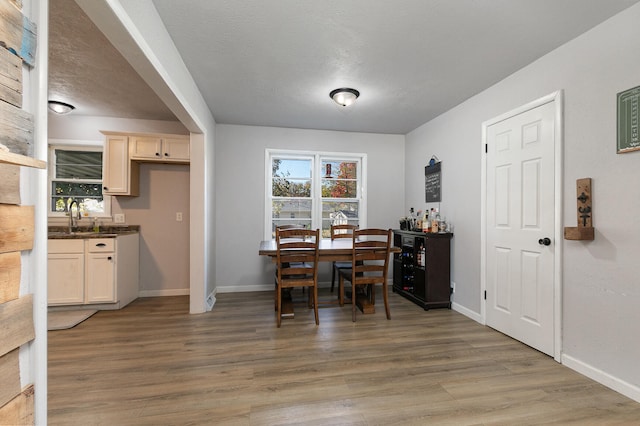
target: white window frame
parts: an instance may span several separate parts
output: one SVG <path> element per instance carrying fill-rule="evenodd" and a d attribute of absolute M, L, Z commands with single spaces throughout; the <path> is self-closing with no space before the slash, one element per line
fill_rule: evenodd
<path fill-rule="evenodd" d="M 49 160 L 48 175 L 48 217 L 55 218 L 61 218 L 68 217 L 67 212 L 55 212 L 51 210 L 51 193 L 52 181 L 56 180 L 55 175 L 56 171 L 55 150 L 84 151 L 104 152 L 104 146 L 102 141 L 84 141 L 72 140 L 50 139 L 48 145 L 48 156 Z M 103 200 L 104 212 L 99 214 L 91 213 L 84 217 L 111 218 L 111 196 L 103 194 Z M 93 183 L 99 183 L 96 181 L 90 181 Z M 103 178 L 104 176 L 104 168 L 103 170 Z M 102 184 L 102 180 L 99 182 Z"/>
<path fill-rule="evenodd" d="M 367 175 L 367 154 L 361 153 L 307 151 L 272 149 L 265 149 L 265 202 L 264 225 L 264 240 L 272 239 L 272 170 L 271 166 L 273 158 L 312 159 L 312 189 L 311 196 L 312 204 L 311 223 L 312 229 L 322 229 L 322 174 L 321 165 L 323 160 L 344 160 L 353 161 L 359 163 L 358 174 L 357 199 L 359 203 L 359 228 L 367 228 L 367 191 L 366 187 Z"/>

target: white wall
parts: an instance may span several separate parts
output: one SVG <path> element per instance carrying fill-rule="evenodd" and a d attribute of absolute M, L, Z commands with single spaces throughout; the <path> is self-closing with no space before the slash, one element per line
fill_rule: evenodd
<path fill-rule="evenodd" d="M 640 370 L 637 365 L 640 354 L 640 263 L 637 259 L 640 236 L 640 221 L 636 218 L 640 207 L 640 188 L 638 184 L 640 152 L 616 154 L 616 93 L 640 85 L 640 32 L 637 24 L 640 20 L 640 4 L 616 16 L 407 135 L 406 158 L 406 207 L 423 205 L 423 177 L 425 160 L 435 153 L 443 162 L 443 194 L 442 211 L 455 225 L 452 278 L 456 283 L 454 302 L 462 308 L 476 313 L 480 312 L 480 201 L 481 125 L 484 121 L 560 89 L 564 90 L 565 107 L 563 207 L 564 226 L 576 226 L 575 180 L 590 176 L 593 180 L 593 222 L 596 230 L 595 241 L 555 241 L 563 247 L 563 362 L 640 401 Z M 491 48 L 487 46 L 487 61 L 500 59 L 491 57 Z"/>
<path fill-rule="evenodd" d="M 216 226 L 217 230 L 216 249 L 216 281 L 219 291 L 236 291 L 269 290 L 273 289 L 273 269 L 269 259 L 257 256 L 259 244 L 264 234 L 265 149 L 283 149 L 366 153 L 368 164 L 368 227 L 397 228 L 399 217 L 403 214 L 404 192 L 404 136 L 262 127 L 227 125 L 216 125 Z M 320 280 L 331 279 L 324 273 Z"/>
<path fill-rule="evenodd" d="M 210 307 L 206 302 L 209 296 L 215 296 L 214 268 L 215 262 L 215 251 L 212 247 L 215 239 L 215 203 L 213 195 L 214 175 L 215 121 L 155 8 L 152 0 L 141 0 L 134 2 L 112 0 L 107 3 L 90 0 L 75 0 L 83 10 L 171 110 L 191 133 L 190 196 L 190 313 L 202 313 Z"/>
<path fill-rule="evenodd" d="M 141 163 L 140 168 L 140 197 L 114 197 L 112 208 L 113 214 L 124 213 L 127 224 L 140 225 L 140 256 L 139 287 L 140 297 L 180 295 L 189 294 L 189 251 L 190 209 L 189 188 L 190 174 L 188 165 L 149 163 Z M 182 213 L 183 220 L 179 222 L 175 219 L 178 212 Z"/>
<path fill-rule="evenodd" d="M 34 408 L 34 424 L 47 424 L 47 267 L 47 225 L 48 187 L 46 170 L 20 167 L 20 182 L 21 204 L 35 206 L 34 240 L 33 249 L 22 251 L 21 259 L 20 295 L 33 294 L 33 313 L 35 340 L 22 346 L 19 351 L 20 365 L 20 382 L 23 387 L 31 383 L 35 385 Z M 35 1 L 24 0 L 22 13 L 37 25 L 37 47 L 35 56 L 35 66 L 31 68 L 24 65 L 22 74 L 23 102 L 22 109 L 34 115 L 34 157 L 47 162 L 47 126 L 48 54 L 48 0 Z"/>

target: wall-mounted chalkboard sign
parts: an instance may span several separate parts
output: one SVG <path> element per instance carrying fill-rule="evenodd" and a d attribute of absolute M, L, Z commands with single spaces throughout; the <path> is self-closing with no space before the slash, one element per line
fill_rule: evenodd
<path fill-rule="evenodd" d="M 640 86 L 621 92 L 617 94 L 617 153 L 622 153 L 631 151 L 640 150 L 640 142 L 638 130 L 640 111 Z"/>
<path fill-rule="evenodd" d="M 425 199 L 427 203 L 432 202 L 441 202 L 441 161 L 430 166 L 425 166 Z"/>

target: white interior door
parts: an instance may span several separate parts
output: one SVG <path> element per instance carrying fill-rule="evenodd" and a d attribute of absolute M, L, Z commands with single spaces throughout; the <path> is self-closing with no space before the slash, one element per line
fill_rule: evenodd
<path fill-rule="evenodd" d="M 554 357 L 555 343 L 555 311 L 556 293 L 554 252 L 556 243 L 555 206 L 555 169 L 556 107 L 555 102 L 548 102 L 493 122 L 486 126 L 486 235 L 485 304 L 487 325 Z"/>

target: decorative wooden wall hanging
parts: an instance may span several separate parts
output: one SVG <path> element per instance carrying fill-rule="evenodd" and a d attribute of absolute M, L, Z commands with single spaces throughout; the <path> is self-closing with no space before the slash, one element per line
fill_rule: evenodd
<path fill-rule="evenodd" d="M 20 171 L 18 166 L 0 163 L 0 182 L 3 182 L 0 186 L 0 203 L 5 204 L 20 204 Z"/>
<path fill-rule="evenodd" d="M 9 152 L 27 156 L 31 156 L 33 152 L 34 129 L 33 116 L 29 113 L 19 108 L 4 102 L 0 102 L 0 150 L 10 151 Z"/>
<path fill-rule="evenodd" d="M 7 102 L 17 107 L 22 107 L 22 61 L 18 56 L 13 54 L 8 50 L 0 47 L 0 100 Z"/>
<path fill-rule="evenodd" d="M 594 229 L 592 223 L 592 203 L 591 178 L 583 178 L 576 181 L 577 203 L 577 227 L 565 227 L 564 232 L 565 239 L 572 240 L 594 240 Z"/>
<path fill-rule="evenodd" d="M 32 67 L 35 65 L 35 56 L 37 33 L 36 25 L 23 15 L 20 9 L 21 4 L 17 4 L 8 0 L 0 0 L 0 38 L 4 43 L 4 47 L 9 50 L 14 52 L 21 57 L 23 62 Z"/>
<path fill-rule="evenodd" d="M 20 376 L 20 347 L 35 339 L 33 294 L 21 294 L 21 251 L 32 250 L 35 226 L 34 206 L 20 206 L 20 166 L 46 169 L 46 162 L 32 158 L 34 147 L 34 117 L 22 108 L 22 76 L 25 64 L 33 67 L 35 63 L 36 27 L 22 12 L 22 0 L 0 0 L 0 425 L 19 425 L 34 424 L 34 386 L 30 383 L 23 388 L 21 384 L 30 381 Z"/>

